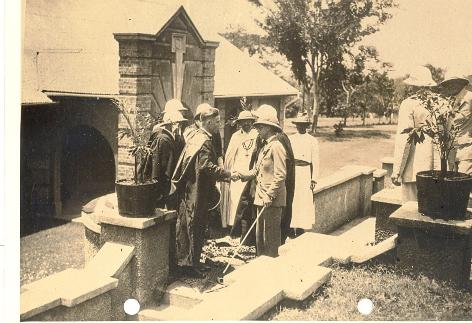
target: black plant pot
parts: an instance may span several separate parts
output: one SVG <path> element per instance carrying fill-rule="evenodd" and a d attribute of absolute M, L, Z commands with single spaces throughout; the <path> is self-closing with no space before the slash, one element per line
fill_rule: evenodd
<path fill-rule="evenodd" d="M 153 215 L 156 207 L 157 199 L 159 192 L 159 186 L 157 182 L 151 182 L 135 184 L 125 180 L 120 180 L 115 183 L 118 203 L 118 208 L 120 215 L 128 217 L 148 217 Z"/>
<path fill-rule="evenodd" d="M 441 219 L 448 220 L 452 219 L 457 220 L 465 220 L 470 191 L 472 186 L 472 177 L 467 174 L 454 172 L 448 172 L 444 179 L 439 177 L 440 171 L 424 171 L 417 173 L 416 177 L 418 205 L 418 211 L 423 214 L 429 216 L 434 219 Z"/>

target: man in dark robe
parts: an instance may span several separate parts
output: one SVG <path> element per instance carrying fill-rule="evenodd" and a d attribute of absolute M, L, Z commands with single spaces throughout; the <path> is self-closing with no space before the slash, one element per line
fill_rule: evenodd
<path fill-rule="evenodd" d="M 186 144 L 177 164 L 172 180 L 172 191 L 177 197 L 176 251 L 178 265 L 185 274 L 195 277 L 203 277 L 203 267 L 200 262 L 200 258 L 205 239 L 205 233 L 208 223 L 208 216 L 212 201 L 211 193 L 216 191 L 216 181 L 228 180 L 232 174 L 218 165 L 216 152 L 211 138 L 219 129 L 219 114 L 218 110 L 205 103 L 198 106 L 195 117 L 198 127 L 186 136 Z"/>
<path fill-rule="evenodd" d="M 179 112 L 171 112 L 164 115 L 161 121 L 153 129 L 148 143 L 148 147 L 151 152 L 138 167 L 138 173 L 139 179 L 143 181 L 151 180 L 159 182 L 156 198 L 156 207 L 163 208 L 167 206 L 171 183 L 171 178 L 173 174 L 178 156 L 176 151 L 175 138 L 171 131 L 173 125 L 186 121 Z"/>
<path fill-rule="evenodd" d="M 286 162 L 287 171 L 285 183 L 286 183 L 286 206 L 282 214 L 281 225 L 281 244 L 284 244 L 290 232 L 290 224 L 292 216 L 292 206 L 295 184 L 295 164 L 293 151 L 288 137 L 284 132 L 280 132 L 276 135 L 276 139 L 285 147 L 287 157 Z M 241 236 L 241 240 L 245 236 L 247 232 L 256 218 L 256 211 L 253 204 L 255 193 L 255 180 L 247 181 L 246 187 L 243 190 L 238 207 L 234 224 L 231 231 L 231 236 Z M 250 170 L 254 167 L 257 157 L 266 143 L 258 136 L 256 140 L 256 147 L 253 152 L 250 164 Z M 255 230 L 251 231 L 244 245 L 255 245 Z"/>

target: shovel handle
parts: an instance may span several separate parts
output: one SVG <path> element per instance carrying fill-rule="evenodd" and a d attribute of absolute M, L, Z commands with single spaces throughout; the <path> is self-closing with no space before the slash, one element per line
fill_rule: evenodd
<path fill-rule="evenodd" d="M 256 224 L 259 218 L 265 210 L 267 206 L 263 206 L 263 207 L 259 213 L 258 214 L 255 220 L 240 243 L 238 247 L 233 255 L 230 259 L 233 259 L 238 253 L 244 243 L 252 230 Z M 230 265 L 229 262 L 222 273 L 223 275 L 227 271 Z"/>

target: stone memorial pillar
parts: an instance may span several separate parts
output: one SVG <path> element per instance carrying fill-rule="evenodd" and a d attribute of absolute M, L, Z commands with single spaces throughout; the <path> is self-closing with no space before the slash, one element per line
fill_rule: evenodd
<path fill-rule="evenodd" d="M 174 222 L 176 215 L 176 211 L 162 211 L 158 209 L 155 216 L 146 218 L 133 218 L 125 217 L 113 212 L 102 213 L 97 215 L 97 219 L 101 224 L 101 243 L 112 242 L 133 246 L 136 250 L 135 255 L 131 262 L 132 284 L 132 296 L 142 304 L 147 304 L 152 300 L 157 301 L 161 297 L 167 286 L 169 273 L 169 257 L 170 227 Z"/>
<path fill-rule="evenodd" d="M 433 219 L 419 213 L 417 202 L 407 202 L 390 216 L 390 220 L 397 225 L 398 230 L 397 251 L 397 263 L 400 267 L 422 273 L 429 277 L 440 280 L 452 282 L 455 286 L 464 287 L 469 283 L 471 270 L 471 253 L 472 219 L 463 221 L 457 220 L 447 220 Z"/>

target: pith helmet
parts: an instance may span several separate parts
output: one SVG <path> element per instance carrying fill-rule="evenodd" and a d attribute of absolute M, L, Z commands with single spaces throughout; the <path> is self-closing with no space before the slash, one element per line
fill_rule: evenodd
<path fill-rule="evenodd" d="M 205 103 L 201 103 L 203 104 L 198 105 L 196 110 L 195 117 L 195 118 L 199 118 L 201 116 L 205 117 L 218 114 L 219 113 L 218 109 L 215 108 L 210 105 L 211 104 Z"/>
<path fill-rule="evenodd" d="M 164 112 L 166 113 L 172 111 L 184 111 L 188 109 L 186 108 L 185 108 L 180 100 L 176 99 L 172 99 L 168 101 L 167 101 L 165 105 Z"/>
<path fill-rule="evenodd" d="M 423 86 L 427 87 L 436 86 L 436 82 L 432 79 L 432 76 L 430 71 L 427 67 L 423 66 L 417 66 L 417 67 L 413 69 L 410 73 L 408 78 L 403 81 L 405 84 L 417 86 Z"/>
<path fill-rule="evenodd" d="M 256 123 L 255 121 L 254 125 L 261 124 L 269 125 L 274 127 L 280 130 L 282 130 L 279 123 L 277 115 L 277 112 L 272 106 L 265 104 L 259 107 L 256 112 L 257 118 Z"/>
<path fill-rule="evenodd" d="M 254 116 L 251 112 L 251 111 L 244 110 L 240 112 L 236 121 L 249 120 L 256 120 L 256 116 Z"/>
<path fill-rule="evenodd" d="M 310 119 L 309 119 L 308 115 L 299 115 L 297 118 L 292 121 L 293 124 L 297 124 L 310 125 L 311 123 Z"/>
<path fill-rule="evenodd" d="M 468 78 L 464 75 L 461 73 L 446 73 L 446 76 L 444 80 L 437 85 L 436 90 L 441 93 L 448 95 L 456 95 L 466 86 L 470 83 Z"/>

